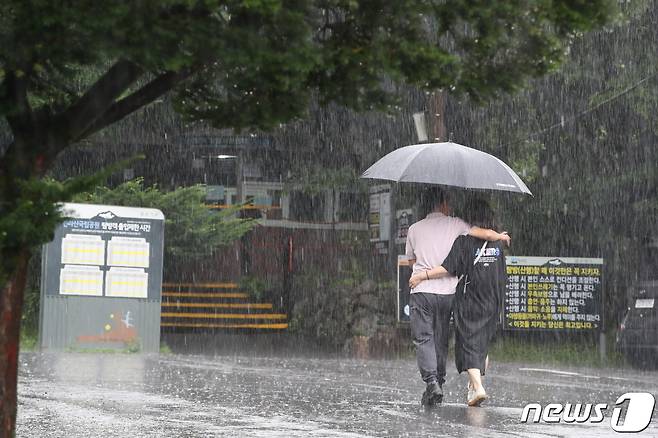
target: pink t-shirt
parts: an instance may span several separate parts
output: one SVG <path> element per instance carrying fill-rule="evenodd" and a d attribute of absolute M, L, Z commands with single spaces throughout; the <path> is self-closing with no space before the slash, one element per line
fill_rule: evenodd
<path fill-rule="evenodd" d="M 445 216 L 443 213 L 429 213 L 426 218 L 415 223 L 409 227 L 406 244 L 406 257 L 416 260 L 413 266 L 413 274 L 441 266 L 450 251 L 455 240 L 461 235 L 467 235 L 472 227 L 460 218 Z M 458 281 L 456 276 L 447 276 L 441 278 L 422 281 L 416 288 L 412 289 L 410 293 L 454 294 Z"/>

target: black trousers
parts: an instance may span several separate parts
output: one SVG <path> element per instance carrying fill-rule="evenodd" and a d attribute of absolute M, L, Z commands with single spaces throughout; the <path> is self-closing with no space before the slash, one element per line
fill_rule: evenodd
<path fill-rule="evenodd" d="M 413 340 L 416 347 L 416 354 L 419 370 L 422 378 L 426 383 L 436 379 L 441 386 L 445 381 L 446 369 L 446 362 L 448 350 L 449 325 L 454 297 L 454 294 L 446 295 L 423 293 L 413 293 L 410 297 L 410 317 Z"/>

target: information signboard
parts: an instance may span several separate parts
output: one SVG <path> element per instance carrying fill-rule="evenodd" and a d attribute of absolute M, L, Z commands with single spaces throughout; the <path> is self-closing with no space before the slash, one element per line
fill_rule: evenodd
<path fill-rule="evenodd" d="M 45 290 L 46 295 L 86 295 L 160 299 L 160 285 L 159 280 L 162 275 L 163 228 L 164 224 L 162 213 L 153 209 L 138 209 L 123 207 L 80 204 L 63 204 L 72 217 L 66 220 L 56 229 L 54 241 L 46 246 L 46 256 L 47 266 Z"/>
<path fill-rule="evenodd" d="M 603 275 L 603 258 L 524 257 L 506 256 L 508 282 L 504 302 L 504 330 L 565 330 L 569 331 L 600 330 L 603 317 L 602 313 L 603 291 L 602 281 Z"/>
<path fill-rule="evenodd" d="M 396 212 L 397 232 L 395 242 L 397 244 L 405 244 L 409 228 L 414 222 L 413 209 L 403 209 L 401 210 L 397 210 Z"/>
<path fill-rule="evenodd" d="M 378 185 L 370 188 L 369 193 L 369 210 L 368 221 L 370 240 L 372 242 L 388 241 L 390 237 L 391 219 L 391 200 L 390 185 Z"/>
<path fill-rule="evenodd" d="M 406 255 L 398 255 L 398 267 L 397 290 L 398 291 L 397 298 L 397 320 L 400 322 L 410 322 L 410 309 L 409 305 L 410 297 L 410 291 L 409 282 L 412 272 L 412 266 L 409 262 Z"/>
<path fill-rule="evenodd" d="M 40 344 L 42 348 L 68 348 L 72 347 L 93 348 L 124 348 L 126 344 L 139 342 L 144 351 L 156 351 L 159 347 L 159 321 L 163 263 L 164 215 L 156 209 L 69 203 L 61 207 L 66 220 L 56 228 L 53 241 L 44 246 L 42 261 Z"/>

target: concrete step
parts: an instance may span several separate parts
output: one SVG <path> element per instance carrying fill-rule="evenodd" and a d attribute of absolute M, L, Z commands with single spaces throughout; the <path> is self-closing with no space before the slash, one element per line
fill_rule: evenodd
<path fill-rule="evenodd" d="M 175 322 L 177 323 L 162 322 L 161 327 L 169 329 L 179 329 L 175 331 L 180 331 L 180 329 L 198 329 L 205 329 L 202 331 L 220 329 L 229 329 L 236 330 L 234 329 L 251 330 L 265 330 L 269 331 L 276 330 L 284 330 L 288 328 L 288 323 L 210 323 L 203 322 L 199 323 L 183 323 Z"/>
<path fill-rule="evenodd" d="M 254 309 L 265 310 L 273 310 L 273 303 L 240 303 L 196 302 L 166 301 L 162 303 L 162 308 L 167 310 L 176 309 L 241 309 L 250 310 Z"/>
<path fill-rule="evenodd" d="M 207 292 L 195 291 L 188 292 L 184 292 L 162 291 L 162 298 L 168 300 L 172 298 L 176 299 L 195 298 L 218 299 L 249 299 L 249 294 L 242 292 L 215 292 L 211 291 Z"/>
<path fill-rule="evenodd" d="M 161 312 L 161 318 L 176 318 L 191 319 L 189 318 L 198 319 L 223 319 L 227 320 L 238 319 L 251 319 L 258 320 L 256 319 L 271 320 L 283 320 L 287 319 L 287 314 L 277 313 L 227 313 L 205 312 L 171 312 L 167 311 L 165 312 Z"/>
<path fill-rule="evenodd" d="M 288 328 L 287 314 L 275 312 L 273 303 L 261 302 L 252 302 L 248 293 L 239 291 L 238 284 L 229 282 L 211 281 L 196 283 L 185 283 L 167 282 L 163 284 L 161 312 L 161 327 L 168 332 L 186 332 L 193 331 L 197 332 L 223 330 L 247 331 L 257 333 L 261 331 L 284 330 Z"/>
<path fill-rule="evenodd" d="M 239 289 L 239 284 L 232 282 L 209 282 L 189 283 L 181 282 L 183 283 L 171 282 L 164 282 L 162 285 L 163 290 L 165 289 L 169 290 L 178 289 L 178 290 L 191 288 L 214 289 Z"/>

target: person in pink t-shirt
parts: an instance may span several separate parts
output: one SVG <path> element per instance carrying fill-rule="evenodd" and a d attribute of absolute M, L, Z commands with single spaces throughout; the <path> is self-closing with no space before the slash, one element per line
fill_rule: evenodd
<path fill-rule="evenodd" d="M 442 402 L 443 396 L 442 386 L 445 381 L 449 325 L 454 295 L 458 280 L 454 275 L 435 279 L 428 278 L 411 291 L 410 300 L 410 315 L 411 327 L 418 365 L 421 376 L 427 386 L 420 402 L 424 405 L 429 406 Z M 470 235 L 487 241 L 503 241 L 509 245 L 511 240 L 507 233 L 499 233 L 493 230 L 471 226 L 461 219 L 450 216 L 452 210 L 445 192 L 436 186 L 425 190 L 423 197 L 424 203 L 430 207 L 431 212 L 423 219 L 412 225 L 408 231 L 406 245 L 406 256 L 413 265 L 413 275 L 428 271 L 437 266 L 441 265 L 449 253 L 455 240 L 461 235 Z"/>

